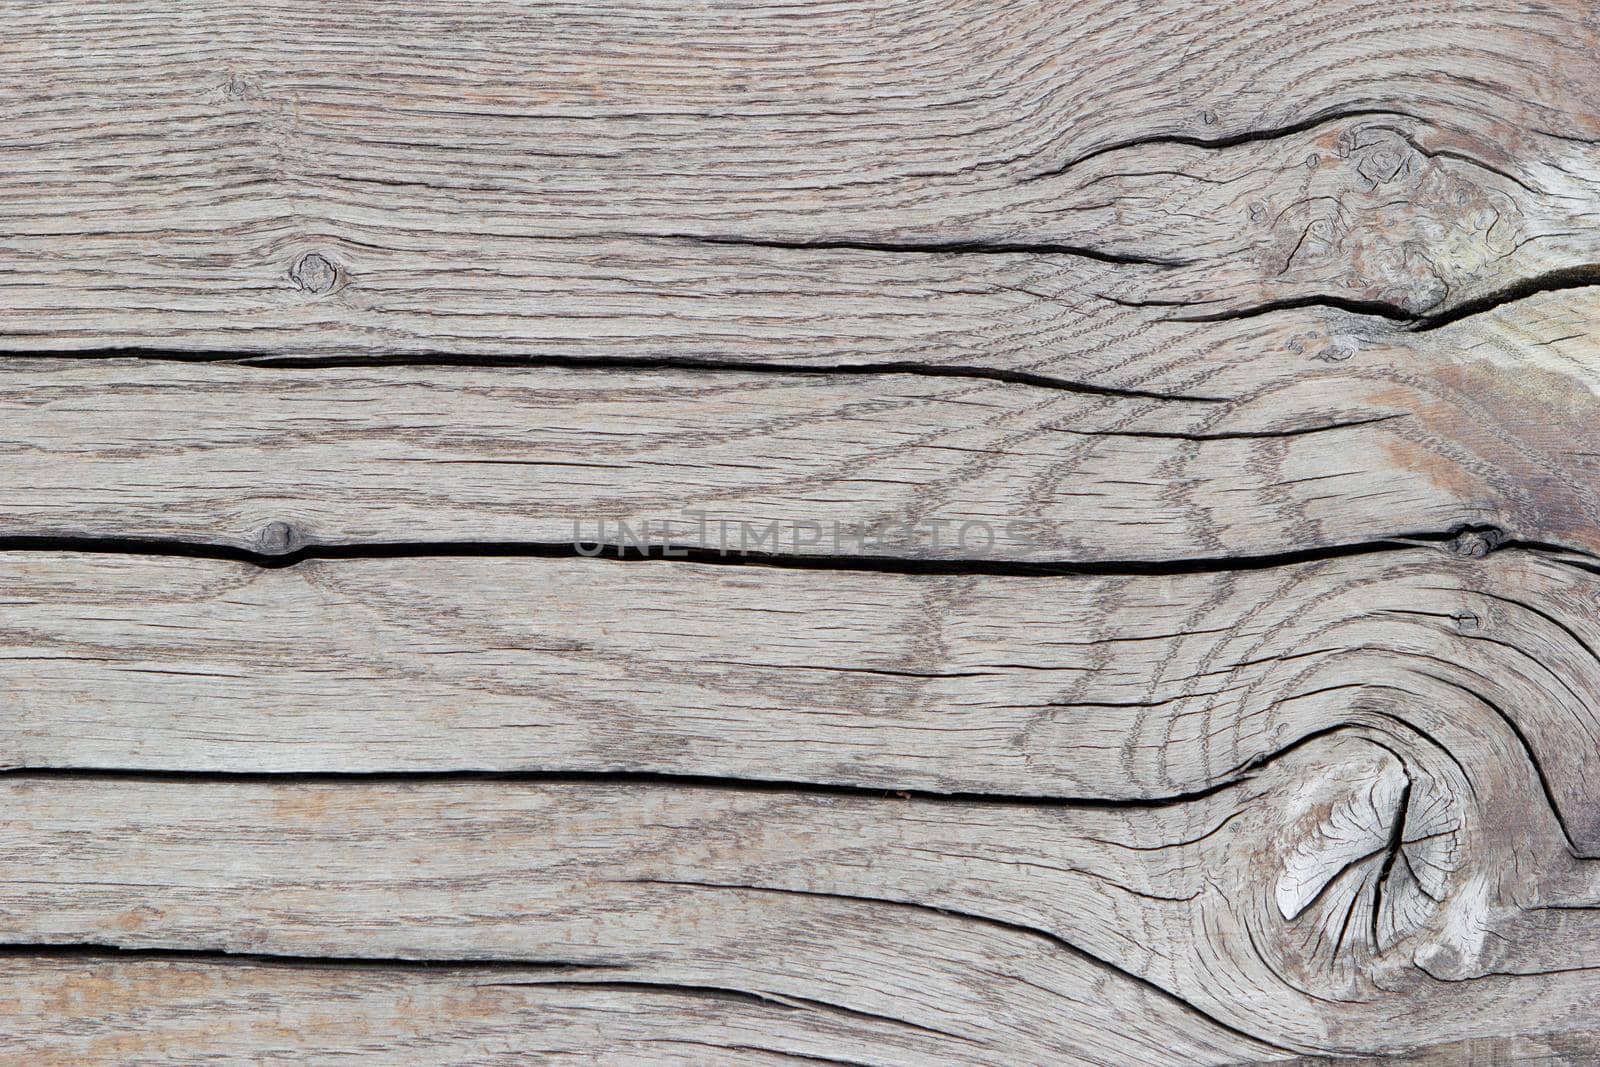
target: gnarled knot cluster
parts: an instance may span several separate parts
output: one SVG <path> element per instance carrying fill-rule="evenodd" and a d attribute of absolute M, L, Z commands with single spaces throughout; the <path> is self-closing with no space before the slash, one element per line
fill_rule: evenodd
<path fill-rule="evenodd" d="M 1276 258 L 1275 273 L 1282 278 L 1336 287 L 1345 297 L 1389 303 L 1421 316 L 1485 280 L 1489 265 L 1512 254 L 1523 236 L 1524 218 L 1517 202 L 1491 170 L 1463 152 L 1431 148 L 1420 123 L 1397 117 L 1371 119 L 1329 131 L 1321 165 L 1298 177 L 1294 193 L 1268 206 L 1263 214 L 1272 219 L 1273 240 L 1265 255 Z"/>

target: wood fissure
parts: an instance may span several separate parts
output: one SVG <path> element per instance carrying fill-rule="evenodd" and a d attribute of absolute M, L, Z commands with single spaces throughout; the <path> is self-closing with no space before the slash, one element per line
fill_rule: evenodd
<path fill-rule="evenodd" d="M 1269 569 L 1370 554 L 1425 550 L 1480 557 L 1487 553 L 1483 545 L 1584 556 L 1588 553 L 1557 545 L 1531 544 L 1509 539 L 1494 527 L 1462 526 L 1446 531 L 1412 531 L 1379 540 L 1270 554 L 1163 560 L 1046 560 L 1030 564 L 980 559 L 928 559 L 881 556 L 794 555 L 704 548 L 683 544 L 638 545 L 606 542 L 534 543 L 461 541 L 330 545 L 298 544 L 299 536 L 291 533 L 281 551 L 260 551 L 194 541 L 51 537 L 0 537 L 0 553 L 100 554 L 241 562 L 265 569 L 282 569 L 313 561 L 479 557 L 513 559 L 601 559 L 618 562 L 682 562 L 701 565 L 768 567 L 802 570 L 837 570 L 900 574 L 997 575 L 1040 578 L 1181 575 Z"/>
<path fill-rule="evenodd" d="M 0 25 L 0 1047 L 27 1064 L 218 1062 L 1028 1065 L 1593 1062 L 1600 1053 L 1600 363 L 1600 15 L 1585 0 L 1249 0 L 1243 3 L 564 0 L 344 0 L 132 0 L 115 6 L 3 0 Z"/>
<path fill-rule="evenodd" d="M 1598 395 L 1581 353 L 1595 310 L 1541 294 L 1485 321 L 1407 336 L 1406 345 L 1262 320 L 1207 325 L 1207 349 L 1161 371 L 1097 382 L 1085 393 L 931 374 L 610 369 L 598 376 L 572 367 L 398 366 L 275 368 L 114 360 L 0 361 L 0 407 L 24 441 L 5 449 L 14 480 L 0 538 L 217 544 L 261 552 L 264 531 L 287 526 L 303 545 L 488 543 L 531 546 L 583 540 L 574 528 L 619 523 L 674 547 L 777 553 L 959 560 L 981 553 L 1002 564 L 1270 557 L 1462 527 L 1498 527 L 1512 539 L 1599 553 L 1596 454 L 1576 448 Z M 1134 393 L 1225 399 L 1182 405 Z M 144 494 L 115 493 L 118 483 L 153 486 Z M 1312 430 L 1339 425 L 1339 447 Z"/>

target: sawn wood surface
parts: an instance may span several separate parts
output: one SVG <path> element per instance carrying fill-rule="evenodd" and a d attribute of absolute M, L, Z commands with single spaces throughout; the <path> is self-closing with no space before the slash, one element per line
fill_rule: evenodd
<path fill-rule="evenodd" d="M 0 1061 L 29 1064 L 245 1062 L 790 1064 L 1592 1064 L 1600 1050 L 1600 46 L 1600 14 L 1582 0 L 714 2 L 6 0 L 0 15 Z"/>

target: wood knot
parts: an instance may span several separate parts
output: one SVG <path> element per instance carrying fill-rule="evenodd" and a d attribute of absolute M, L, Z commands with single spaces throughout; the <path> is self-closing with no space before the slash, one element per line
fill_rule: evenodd
<path fill-rule="evenodd" d="M 1349 945 L 1352 937 L 1364 932 L 1367 949 L 1380 952 L 1417 927 L 1444 897 L 1451 868 L 1447 839 L 1456 827 L 1436 818 L 1423 821 L 1411 776 L 1397 759 L 1374 773 L 1365 787 L 1312 809 L 1299 829 L 1297 846 L 1285 857 L 1275 892 L 1275 903 L 1286 922 L 1297 919 L 1319 900 L 1327 902 L 1319 920 L 1327 926 L 1332 954 Z M 1443 815 L 1444 805 L 1431 805 L 1429 814 Z M 1358 919 L 1365 919 L 1365 931 L 1351 928 Z"/>
<path fill-rule="evenodd" d="M 290 278 L 300 290 L 316 295 L 323 295 L 332 291 L 338 283 L 340 275 L 338 268 L 325 256 L 313 252 L 302 256 L 290 270 Z"/>
<path fill-rule="evenodd" d="M 1508 539 L 1504 531 L 1490 528 L 1466 530 L 1459 533 L 1446 544 L 1446 549 L 1451 555 L 1468 559 L 1481 559 L 1486 557 L 1498 548 Z"/>
<path fill-rule="evenodd" d="M 268 524 L 259 531 L 256 537 L 256 543 L 259 551 L 268 555 L 286 555 L 295 551 L 304 544 L 303 537 L 295 527 L 287 522 L 277 521 Z"/>
<path fill-rule="evenodd" d="M 1403 131 L 1384 125 L 1356 126 L 1340 133 L 1337 151 L 1339 156 L 1350 160 L 1362 186 L 1369 190 L 1396 181 L 1406 182 L 1428 166 L 1428 160 L 1411 143 Z"/>
<path fill-rule="evenodd" d="M 1262 887 L 1284 928 L 1262 933 L 1277 944 L 1277 964 L 1307 984 L 1351 993 L 1375 972 L 1368 969 L 1383 960 L 1383 969 L 1406 966 L 1403 952 L 1390 959 L 1390 950 L 1404 942 L 1415 947 L 1453 939 L 1444 918 L 1463 867 L 1463 812 L 1458 798 L 1462 784 L 1432 772 L 1383 741 L 1365 737 L 1357 732 L 1320 747 L 1324 759 L 1294 767 L 1291 787 L 1281 797 L 1269 878 Z"/>
<path fill-rule="evenodd" d="M 1318 134 L 1293 149 L 1306 154 L 1286 157 L 1308 168 L 1278 196 L 1272 196 L 1264 216 L 1270 235 L 1261 246 L 1262 266 L 1282 279 L 1355 299 L 1390 304 L 1410 315 L 1424 315 L 1482 286 L 1498 274 L 1496 264 L 1517 249 L 1526 229 L 1520 209 L 1495 170 L 1454 148 L 1433 147 L 1440 137 L 1410 121 L 1397 120 L 1365 122 Z"/>

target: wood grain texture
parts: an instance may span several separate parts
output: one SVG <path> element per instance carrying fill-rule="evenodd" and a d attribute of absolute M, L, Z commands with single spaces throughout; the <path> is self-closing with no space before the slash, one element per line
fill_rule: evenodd
<path fill-rule="evenodd" d="M 1447 745 L 1465 762 L 1535 761 L 1541 779 L 1522 783 L 1560 809 L 1577 848 L 1600 850 L 1600 816 L 1584 783 L 1600 757 L 1592 742 L 1594 580 L 1575 565 L 1508 549 L 1479 562 L 1430 547 L 1297 566 L 1164 577 L 1047 578 L 903 575 L 659 563 L 484 558 L 315 561 L 278 571 L 234 563 L 100 555 L 10 554 L 5 557 L 7 763 L 13 767 L 128 768 L 181 771 L 637 771 L 938 791 L 1143 800 L 1215 786 L 1287 744 L 1377 707 L 1429 734 L 1472 729 Z"/>
<path fill-rule="evenodd" d="M 16 349 L 153 345 L 200 349 L 430 350 L 777 359 L 945 358 L 949 338 L 915 336 L 942 287 L 976 268 L 989 276 L 965 307 L 1000 306 L 1005 321 L 966 341 L 985 365 L 1052 355 L 1052 336 L 1096 296 L 1222 313 L 1286 299 L 1354 298 L 1409 316 L 1449 312 L 1553 271 L 1593 270 L 1600 134 L 1590 101 L 1600 30 L 1587 4 L 1257 2 L 1170 12 L 1140 3 L 777 6 L 641 4 L 615 10 L 563 3 L 415 4 L 397 21 L 385 4 L 229 1 L 200 14 L 175 0 L 146 0 L 128 11 L 82 11 L 45 0 L 8 5 L 3 134 L 6 344 Z M 1074 251 L 1134 263 L 1088 263 Z M 820 243 L 846 248 L 738 247 Z"/>
<path fill-rule="evenodd" d="M 25 1031 L 11 1048 L 48 1067 L 103 1061 L 134 1064 L 252 1056 L 287 1062 L 308 1062 L 307 1043 L 318 1046 L 315 1062 L 394 1062 L 395 1058 L 492 1064 L 527 1062 L 588 1063 L 598 1059 L 692 1064 L 723 1063 L 783 1064 L 810 1058 L 836 1062 L 840 1047 L 876 1052 L 879 1062 L 897 1062 L 884 1048 L 897 1043 L 909 1063 L 919 1054 L 949 1054 L 955 1043 L 916 1039 L 915 1028 L 885 1018 L 870 1038 L 873 1016 L 792 996 L 609 980 L 603 971 L 459 967 L 296 967 L 247 961 L 199 962 L 94 957 L 0 965 L 0 995 L 21 1010 Z M 1432 1067 L 1495 1067 L 1576 1063 L 1591 1046 L 1582 1035 L 1556 1034 L 1452 1042 L 1411 1051 L 1404 1062 Z M 1193 1042 L 1188 1026 L 1171 1025 L 1171 1046 L 1139 1049 L 1147 1063 L 1192 1063 L 1213 1049 Z M 1081 1030 L 1077 1046 L 1039 1046 L 1038 1053 L 1113 1065 L 1125 1062 L 1113 1041 L 1099 1047 Z M 1243 1041 L 1226 1047 L 1256 1063 L 1318 1064 L 1322 1058 L 1286 1059 Z M 1363 1067 L 1395 1062 L 1392 1057 L 1348 1057 Z M 1154 1018 L 1161 1017 L 1164 1004 L 1153 997 L 1140 1006 Z M 982 1005 L 989 1012 L 1004 1011 L 1004 1004 L 992 998 Z"/>
<path fill-rule="evenodd" d="M 979 803 L 631 783 L 214 781 L 173 789 L 169 781 L 9 778 L 2 787 L 10 822 L 0 842 L 0 900 L 35 942 L 322 956 L 573 964 L 577 979 L 707 987 L 830 1002 L 901 1025 L 862 1024 L 873 1042 L 865 1062 L 913 1061 L 932 1044 L 965 1061 L 1084 1056 L 1085 1046 L 1109 1040 L 1116 1059 L 1188 1060 L 1263 1048 L 1378 1052 L 1526 1029 L 1583 1031 L 1592 1025 L 1595 870 L 1571 854 L 1552 825 L 1526 825 L 1521 768 L 1472 763 L 1465 779 L 1446 753 L 1397 731 L 1356 725 L 1283 749 L 1246 779 L 1207 795 L 1127 807 Z M 1027 1042 L 1019 1014 L 1049 1017 L 1075 998 L 1045 970 L 1068 960 L 1103 983 L 1099 999 L 1073 1013 L 1090 1025 L 1051 1023 Z M 1158 1052 L 1176 1015 L 1192 1036 L 1168 1057 Z M 1152 1000 L 1165 1002 L 1149 1023 L 1122 1028 Z M 1010 976 L 986 977 L 1002 957 Z"/>
<path fill-rule="evenodd" d="M 695 967 L 626 980 L 749 990 L 756 956 L 792 962 L 802 947 L 853 960 L 775 922 L 836 931 L 843 920 L 810 914 L 811 902 L 949 914 L 990 930 L 1022 931 L 1204 1014 L 1223 1046 L 1245 1034 L 1280 1051 L 1372 1052 L 1589 1025 L 1600 817 L 1587 784 L 1595 772 L 1593 577 L 1573 564 L 1513 550 L 1464 561 L 1422 548 L 1287 569 L 1106 580 L 825 573 L 602 561 L 339 561 L 266 572 L 241 564 L 40 556 L 8 574 L 8 698 L 26 727 L 6 743 L 29 767 L 131 766 L 210 774 L 199 779 L 15 772 L 4 781 L 9 827 L 0 837 L 0 897 L 21 943 L 386 959 L 518 960 L 612 967 Z M 363 778 L 359 772 L 462 768 L 587 771 L 578 779 Z M 1080 1045 L 1027 1050 L 1009 1029 L 991 1054 L 957 1044 L 956 1058 L 1096 1058 Z M 334 777 L 236 780 L 214 772 L 332 769 Z M 307 662 L 302 634 L 351 636 Z M 919 790 L 902 800 L 817 783 Z M 801 972 L 835 990 L 861 979 Z M 636 775 L 724 775 L 722 783 Z M 864 1059 L 893 1061 L 894 1041 Z M 788 993 L 827 1001 L 812 985 Z"/>
<path fill-rule="evenodd" d="M 1597 413 L 1596 289 L 1577 294 L 1541 294 L 1424 334 L 1373 328 L 1342 311 L 1290 310 L 1246 322 L 1186 325 L 1165 341 L 1110 345 L 1079 372 L 1109 395 L 1021 382 L 905 374 L 806 374 L 674 369 L 418 366 L 249 367 L 140 360 L 0 361 L 0 406 L 14 441 L 4 447 L 2 537 L 169 539 L 269 552 L 312 546 L 447 542 L 618 543 L 649 530 L 648 544 L 799 555 L 1069 562 L 1247 557 L 1342 546 L 1481 524 L 1515 537 L 1600 553 L 1600 456 L 1584 436 Z"/>
<path fill-rule="evenodd" d="M 599 965 L 498 961 L 341 961 L 95 952 L 8 959 L 0 966 L 0 1000 L 17 1013 L 8 1051 L 45 1064 L 144 1063 L 250 1058 L 297 1062 L 556 1063 L 783 1064 L 806 1060 L 914 1065 L 938 1061 L 1004 1064 L 1026 1059 L 1118 1065 L 1131 1056 L 1153 1064 L 1282 1059 L 1270 1045 L 1228 1032 L 1185 1006 L 1068 952 L 1042 934 L 914 907 L 813 896 L 768 904 L 759 895 L 707 890 L 673 910 L 672 922 L 726 932 L 726 943 L 694 935 L 657 959 Z M 650 926 L 653 908 L 645 903 L 638 920 Z"/>
<path fill-rule="evenodd" d="M 1600 391 L 1600 16 L 1581 0 L 1252 0 L 1248 3 L 488 1 L 8 2 L 0 10 L 0 986 L 0 1056 L 31 1062 L 1121 1064 L 1594 1062 L 1600 915 L 1600 453 L 1592 434 Z M 693 558 L 585 559 L 572 540 L 626 541 L 647 525 Z"/>
<path fill-rule="evenodd" d="M 842 1048 L 887 1064 L 949 1057 L 958 1044 L 970 1062 L 975 1043 L 919 1034 L 915 1024 L 790 995 L 612 979 L 602 969 L 521 967 L 297 966 L 245 960 L 192 960 L 89 957 L 0 963 L 0 999 L 19 1015 L 10 1050 L 46 1067 L 108 1061 L 130 1064 L 255 1057 L 279 1062 L 392 1063 L 403 1057 L 435 1063 L 626 1062 L 785 1064 L 807 1059 L 839 1062 Z M 1131 1051 L 1145 1063 L 1193 1063 L 1219 1051 L 1262 1063 L 1317 1064 L 1322 1058 L 1289 1059 L 1248 1041 L 1197 1042 L 1195 1021 L 1156 998 L 1129 989 L 1144 1016 L 1130 1022 L 1135 1030 L 1162 1030 L 1168 1045 L 1129 1050 L 1116 1039 L 1097 1041 L 1095 1015 L 1079 1015 L 1073 1045 L 1038 1042 L 1029 1050 L 1044 1058 L 1120 1065 Z M 1494 1067 L 1578 1063 L 1588 1047 L 1583 1035 L 1556 1034 L 1453 1042 L 1412 1051 L 1405 1061 L 1430 1067 Z M 1049 1032 L 1073 1002 L 1064 1000 L 1031 1016 L 969 987 L 968 992 L 990 1019 L 1016 1017 Z M 1043 961 L 1023 934 L 1007 955 L 1003 948 L 990 982 Z M 889 938 L 903 926 L 913 949 L 937 920 L 927 915 L 907 924 L 892 913 L 878 917 Z M 1092 998 L 1104 995 L 1059 964 L 1049 970 L 1056 989 Z M 1349 1057 L 1363 1067 L 1395 1062 L 1389 1057 Z M 992 1062 L 1014 1062 L 1023 1049 L 1013 1045 Z M 894 1007 L 904 1010 L 913 999 L 908 990 Z M 986 1020 L 967 1018 L 961 1022 L 981 1029 Z"/>

